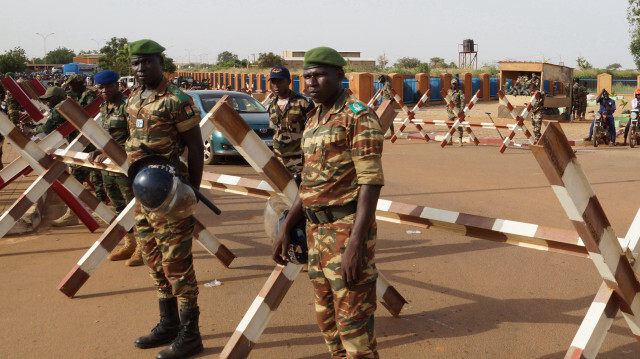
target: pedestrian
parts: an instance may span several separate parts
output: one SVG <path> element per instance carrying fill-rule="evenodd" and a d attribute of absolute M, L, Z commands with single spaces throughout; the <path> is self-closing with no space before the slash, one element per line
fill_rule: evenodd
<path fill-rule="evenodd" d="M 130 136 L 124 145 L 131 164 L 146 154 L 140 147 L 143 143 L 156 154 L 165 157 L 179 173 L 181 177 L 194 187 L 199 188 L 203 170 L 204 147 L 199 126 L 200 112 L 189 97 L 165 78 L 162 69 L 164 62 L 162 52 L 166 49 L 154 41 L 145 39 L 129 43 L 129 53 L 131 68 L 140 85 L 130 96 L 126 106 Z M 192 239 L 195 220 L 191 215 L 183 219 L 175 219 L 150 211 L 138 204 L 135 212 L 136 228 L 142 248 L 142 257 L 156 286 L 160 313 L 160 321 L 150 334 L 137 339 L 134 344 L 137 348 L 151 348 L 170 343 L 169 347 L 158 353 L 157 359 L 184 358 L 203 352 L 203 347 L 198 324 L 200 311 L 197 302 L 198 290 L 192 256 Z M 179 159 L 186 147 L 188 151 L 187 165 Z"/>
<path fill-rule="evenodd" d="M 125 110 L 127 98 L 119 90 L 118 80 L 119 76 L 115 71 L 105 70 L 96 74 L 94 79 L 104 100 L 100 108 L 103 129 L 123 148 L 129 135 L 127 120 L 128 116 Z M 134 197 L 128 178 L 125 174 L 103 170 L 100 173 L 105 190 L 118 216 L 126 206 Z M 113 261 L 127 260 L 126 265 L 131 266 L 139 266 L 143 264 L 139 242 L 131 229 L 125 237 L 124 246 L 117 251 L 110 254 L 107 258 Z M 102 163 L 107 157 L 98 149 L 89 153 L 89 162 Z"/>
<path fill-rule="evenodd" d="M 332 358 L 378 358 L 377 345 L 374 329 L 374 314 L 376 307 L 376 291 L 377 271 L 375 265 L 376 224 L 375 219 L 376 204 L 384 181 L 381 158 L 384 139 L 379 120 L 373 111 L 363 104 L 350 98 L 342 86 L 346 61 L 336 50 L 326 47 L 319 47 L 306 52 L 303 63 L 305 87 L 317 106 L 309 116 L 302 138 L 304 164 L 299 192 L 273 245 L 273 259 L 280 264 L 287 264 L 290 237 L 289 233 L 304 215 L 307 219 L 308 273 L 314 290 L 317 321 Z"/>
<path fill-rule="evenodd" d="M 392 104 L 395 100 L 391 93 L 392 87 L 391 81 L 389 77 L 381 73 L 378 78 L 379 83 L 383 84 L 383 89 L 382 100 L 390 100 Z M 389 130 L 384 137 L 386 139 L 393 137 L 391 136 L 395 133 L 393 121 L 392 119 Z"/>
<path fill-rule="evenodd" d="M 275 96 L 268 105 L 268 111 L 270 119 L 270 127 L 274 129 L 273 142 L 273 148 L 276 155 L 292 174 L 300 173 L 302 169 L 302 161 L 303 154 L 300 145 L 302 134 L 307 118 L 307 113 L 313 109 L 314 105 L 301 95 L 290 89 L 291 80 L 289 71 L 286 67 L 278 66 L 271 69 L 269 80 L 271 91 Z"/>
<path fill-rule="evenodd" d="M 541 128 L 543 119 L 546 109 L 544 106 L 544 101 L 546 95 L 544 91 L 540 91 L 540 97 L 536 103 L 532 108 L 532 125 L 534 137 L 534 141 L 537 143 L 541 136 Z M 532 96 L 538 89 L 533 82 L 529 82 L 529 90 Z"/>
<path fill-rule="evenodd" d="M 448 90 L 447 95 L 451 100 L 455 107 L 460 111 L 464 110 L 465 102 L 465 97 L 464 92 L 460 89 L 459 85 L 459 81 L 457 77 L 454 77 L 451 81 L 451 88 Z M 448 121 L 455 121 L 457 117 L 449 106 L 447 105 Z M 456 128 L 459 134 L 459 146 L 463 146 L 463 129 L 461 125 Z M 451 144 L 451 142 L 448 143 Z"/>

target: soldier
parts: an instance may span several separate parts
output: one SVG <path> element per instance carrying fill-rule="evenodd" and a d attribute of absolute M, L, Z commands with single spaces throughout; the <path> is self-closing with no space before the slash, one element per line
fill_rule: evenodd
<path fill-rule="evenodd" d="M 390 78 L 383 74 L 379 74 L 378 80 L 383 86 L 383 93 L 382 97 L 383 101 L 386 100 L 395 101 L 394 97 L 393 97 L 391 92 L 392 86 Z M 395 133 L 393 120 L 390 125 L 389 132 L 385 134 L 384 138 L 389 139 Z"/>
<path fill-rule="evenodd" d="M 586 111 L 587 105 L 587 97 L 588 93 L 586 85 L 586 82 L 582 81 L 579 87 L 579 105 L 580 107 L 579 112 L 579 116 L 581 120 L 585 120 Z"/>
<path fill-rule="evenodd" d="M 514 85 L 514 87 L 517 86 L 523 87 L 529 82 L 529 78 L 528 77 L 524 72 L 520 72 L 518 77 Z"/>
<path fill-rule="evenodd" d="M 303 62 L 305 86 L 313 100 L 318 106 L 309 116 L 302 139 L 304 164 L 299 192 L 274 243 L 272 257 L 279 264 L 286 264 L 291 230 L 304 215 L 307 219 L 308 273 L 314 289 L 316 317 L 325 341 L 333 358 L 378 358 L 376 339 L 374 329 L 374 314 L 376 307 L 376 288 L 377 272 L 374 259 L 376 238 L 375 210 L 381 187 L 384 183 L 381 160 L 384 139 L 379 119 L 367 106 L 350 98 L 342 87 L 344 59 L 335 49 L 320 47 L 307 51 Z"/>
<path fill-rule="evenodd" d="M 531 79 L 526 82 L 525 84 L 526 88 L 530 88 L 529 85 L 532 84 L 534 85 L 536 89 L 539 89 L 540 87 L 540 81 L 536 73 L 532 73 L 531 75 Z"/>
<path fill-rule="evenodd" d="M 95 92 L 85 87 L 85 80 L 83 76 L 75 73 L 68 78 L 64 85 L 70 87 L 66 94 L 84 107 L 93 101 L 98 96 Z M 91 169 L 86 167 L 71 165 L 71 173 L 80 183 L 84 183 L 88 176 L 95 189 L 96 197 L 103 202 L 107 202 L 107 195 L 102 182 L 102 177 L 99 170 Z M 53 221 L 52 225 L 58 227 L 77 225 L 79 220 L 69 207 L 63 216 Z M 84 149 L 85 152 L 91 152 L 96 150 L 95 145 L 91 144 Z M 76 130 L 68 137 L 71 139 L 78 135 Z"/>
<path fill-rule="evenodd" d="M 572 87 L 572 119 L 574 119 L 578 120 L 579 116 L 580 103 L 579 100 L 579 83 L 578 79 L 574 79 L 574 83 Z"/>
<path fill-rule="evenodd" d="M 94 79 L 100 92 L 105 100 L 100 107 L 103 127 L 119 145 L 124 146 L 126 140 L 129 136 L 127 121 L 126 104 L 126 97 L 118 90 L 118 74 L 110 70 L 106 70 L 96 74 Z M 127 175 L 104 170 L 100 173 L 106 191 L 118 215 L 134 197 Z M 127 259 L 126 266 L 138 266 L 142 265 L 141 249 L 131 229 L 126 236 L 124 246 L 116 252 L 110 254 L 108 258 L 113 261 L 123 260 Z M 107 157 L 98 149 L 89 154 L 89 162 L 102 163 Z"/>
<path fill-rule="evenodd" d="M 165 78 L 162 71 L 164 47 L 153 41 L 144 39 L 129 44 L 130 62 L 132 70 L 141 86 L 131 94 L 126 106 L 130 136 L 125 145 L 130 164 L 146 154 L 139 146 L 145 144 L 158 155 L 165 157 L 194 188 L 199 188 L 202 176 L 204 148 L 199 126 L 200 113 L 190 98 Z M 194 222 L 193 216 L 177 220 L 152 212 L 138 205 L 136 209 L 136 227 L 142 248 L 142 256 L 156 285 L 160 311 L 160 321 L 150 334 L 137 339 L 134 344 L 137 348 L 150 348 L 173 342 L 170 346 L 157 354 L 156 358 L 162 359 L 187 357 L 202 352 L 203 348 L 198 325 L 199 311 L 197 302 L 198 290 L 191 251 Z M 188 162 L 186 166 L 179 158 L 186 146 L 188 150 Z M 180 302 L 180 312 L 178 316 L 178 298 Z"/>
<path fill-rule="evenodd" d="M 459 87 L 459 80 L 454 77 L 451 81 L 451 88 L 448 90 L 447 95 L 451 100 L 455 106 L 460 111 L 464 110 L 465 102 L 465 96 L 463 91 Z M 448 118 L 449 121 L 455 121 L 456 117 L 454 113 L 451 108 L 447 106 Z M 459 134 L 459 146 L 463 146 L 462 140 L 463 138 L 463 130 L 462 126 L 458 126 L 457 130 Z"/>
<path fill-rule="evenodd" d="M 274 151 L 277 156 L 292 174 L 299 173 L 302 169 L 302 151 L 300 145 L 302 134 L 307 117 L 307 113 L 315 106 L 305 98 L 289 88 L 291 82 L 289 70 L 286 67 L 278 66 L 271 70 L 269 79 L 271 91 L 275 96 L 268 106 L 268 111 L 270 118 L 270 127 L 274 129 L 273 143 Z"/>
<path fill-rule="evenodd" d="M 540 98 L 532 109 L 532 124 L 534 137 L 534 141 L 537 142 L 541 136 L 541 129 L 543 117 L 546 109 L 544 106 L 545 92 L 540 90 Z M 529 90 L 532 95 L 538 90 L 534 83 L 530 82 L 529 85 Z"/>
<path fill-rule="evenodd" d="M 19 103 L 14 97 L 10 91 L 6 91 L 6 95 L 5 100 L 7 107 L 8 116 L 15 126 L 20 127 L 20 112 L 24 110 Z M 15 78 L 15 74 L 12 72 L 8 72 L 4 75 L 7 77 Z"/>

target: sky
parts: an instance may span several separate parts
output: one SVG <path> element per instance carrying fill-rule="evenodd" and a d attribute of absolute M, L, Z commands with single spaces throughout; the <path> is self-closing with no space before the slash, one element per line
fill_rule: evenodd
<path fill-rule="evenodd" d="M 478 46 L 478 67 L 504 60 L 562 62 L 567 66 L 576 67 L 576 58 L 583 57 L 595 67 L 602 68 L 617 62 L 625 69 L 637 68 L 629 51 L 630 35 L 626 17 L 628 0 L 599 1 L 595 0 L 451 0 L 447 1 L 391 0 L 279 0 L 187 0 L 179 1 L 157 0 L 96 0 L 90 1 L 66 0 L 55 3 L 41 0 L 1 0 L 0 27 L 0 54 L 17 46 L 24 48 L 28 57 L 43 57 L 45 43 L 39 33 L 46 36 L 46 50 L 50 51 L 58 47 L 66 47 L 78 52 L 82 50 L 98 50 L 110 37 L 126 37 L 130 42 L 149 37 L 167 48 L 166 54 L 177 62 L 215 62 L 218 52 L 229 51 L 249 60 L 263 52 L 273 52 L 282 56 L 283 50 L 306 50 L 319 46 L 329 46 L 341 51 L 361 51 L 361 57 L 375 59 L 384 53 L 392 65 L 398 58 L 415 57 L 426 63 L 433 56 L 458 63 L 458 46 L 465 39 L 473 39 Z"/>

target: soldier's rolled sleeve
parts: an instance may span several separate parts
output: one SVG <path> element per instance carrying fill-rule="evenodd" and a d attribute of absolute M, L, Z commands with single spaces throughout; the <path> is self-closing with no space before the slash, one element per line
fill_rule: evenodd
<path fill-rule="evenodd" d="M 182 133 L 192 129 L 193 128 L 199 126 L 200 118 L 200 112 L 198 108 L 191 103 L 185 102 L 179 105 L 177 116 L 176 127 L 178 132 Z"/>
<path fill-rule="evenodd" d="M 351 143 L 352 160 L 354 164 L 357 178 L 357 183 L 361 185 L 363 184 L 372 185 L 384 185 L 384 178 L 381 159 L 384 139 L 379 120 L 373 113 L 368 113 L 361 116 L 354 122 Z"/>

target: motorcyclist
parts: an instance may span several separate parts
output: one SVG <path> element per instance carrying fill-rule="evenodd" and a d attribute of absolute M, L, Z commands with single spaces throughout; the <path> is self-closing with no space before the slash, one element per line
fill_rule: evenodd
<path fill-rule="evenodd" d="M 636 89 L 634 93 L 634 97 L 632 100 L 631 105 L 632 103 L 631 109 L 639 109 L 640 111 L 640 89 Z M 627 144 L 627 139 L 630 126 L 631 122 L 631 118 L 630 118 L 625 127 L 624 138 L 623 146 Z"/>
<path fill-rule="evenodd" d="M 615 146 L 615 140 L 616 136 L 614 119 L 613 114 L 616 110 L 615 101 L 609 97 L 609 92 L 605 89 L 603 89 L 596 99 L 596 103 L 600 104 L 599 112 L 604 116 L 606 113 L 606 118 L 610 133 L 611 133 L 611 141 L 608 146 Z M 586 141 L 591 141 L 592 139 L 593 129 L 595 121 L 595 116 L 589 131 L 589 136 L 584 139 Z"/>

